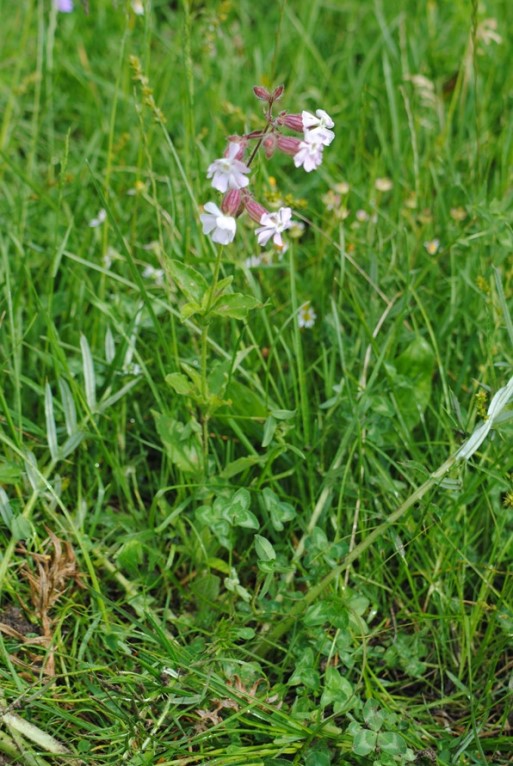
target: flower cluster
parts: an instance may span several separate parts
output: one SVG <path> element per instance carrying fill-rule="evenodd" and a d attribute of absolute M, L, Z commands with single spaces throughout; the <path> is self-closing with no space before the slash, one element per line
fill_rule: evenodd
<path fill-rule="evenodd" d="M 334 140 L 333 121 L 323 109 L 317 109 L 315 115 L 305 110 L 300 114 L 290 114 L 284 111 L 273 117 L 273 104 L 283 96 L 284 86 L 279 86 L 272 93 L 262 86 L 256 86 L 253 90 L 256 97 L 266 103 L 265 119 L 267 123 L 263 129 L 241 136 L 230 136 L 224 156 L 211 163 L 206 173 L 215 189 L 224 195 L 220 206 L 212 202 L 207 202 L 200 217 L 204 233 L 210 236 L 213 242 L 225 245 L 232 242 L 236 233 L 236 220 L 244 211 L 258 225 L 255 231 L 258 243 L 263 247 L 271 240 L 277 248 L 286 247 L 281 234 L 293 225 L 291 207 L 283 207 L 272 213 L 259 203 L 249 190 L 251 164 L 258 151 L 262 149 L 268 159 L 277 151 L 292 156 L 295 167 L 303 167 L 307 173 L 317 169 L 322 161 L 324 148 Z M 301 139 L 282 133 L 284 129 L 304 134 Z M 251 149 L 251 141 L 256 143 Z"/>

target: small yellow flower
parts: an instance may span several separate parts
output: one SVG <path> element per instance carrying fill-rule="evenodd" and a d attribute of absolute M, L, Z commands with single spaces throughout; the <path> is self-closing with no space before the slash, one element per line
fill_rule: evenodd
<path fill-rule="evenodd" d="M 450 213 L 453 220 L 460 222 L 466 219 L 467 213 L 464 208 L 460 206 L 460 207 L 451 208 Z"/>

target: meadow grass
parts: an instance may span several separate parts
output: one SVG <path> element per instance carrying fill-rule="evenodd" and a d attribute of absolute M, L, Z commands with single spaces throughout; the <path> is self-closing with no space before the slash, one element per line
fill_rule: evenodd
<path fill-rule="evenodd" d="M 126 1 L 95 0 L 58 15 L 49 0 L 0 0 L 1 35 L 0 104 L 0 356 L 0 763 L 261 766 L 511 763 L 512 757 L 513 507 L 511 429 L 505 420 L 467 461 L 454 459 L 458 449 L 484 417 L 494 393 L 509 381 L 513 356 L 511 222 L 513 136 L 510 2 L 283 0 L 266 6 L 244 0 L 152 0 L 138 17 Z M 247 260 L 261 254 L 251 224 L 241 223 L 234 243 L 222 249 L 201 233 L 200 205 L 217 197 L 206 178 L 206 167 L 223 152 L 227 136 L 261 128 L 263 111 L 251 87 L 285 84 L 282 108 L 294 113 L 323 107 L 335 120 L 336 138 L 317 172 L 306 174 L 284 156 L 256 157 L 251 180 L 268 206 L 284 200 L 306 226 L 284 254 L 256 267 Z M 318 317 L 313 327 L 299 328 L 298 309 L 309 300 Z M 215 304 L 218 290 L 242 297 Z"/>

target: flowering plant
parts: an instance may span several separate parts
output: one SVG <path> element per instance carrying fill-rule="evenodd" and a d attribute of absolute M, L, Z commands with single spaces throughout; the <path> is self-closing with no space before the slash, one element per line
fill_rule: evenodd
<path fill-rule="evenodd" d="M 335 136 L 333 131 L 334 123 L 330 116 L 322 109 L 317 109 L 315 115 L 307 111 L 297 114 L 281 111 L 277 116 L 273 116 L 273 106 L 283 96 L 284 86 L 278 86 L 272 93 L 262 86 L 255 86 L 253 90 L 256 97 L 266 103 L 264 128 L 241 136 L 230 136 L 223 157 L 215 160 L 208 166 L 207 177 L 211 180 L 213 188 L 224 194 L 220 207 L 213 202 L 207 202 L 200 217 L 204 233 L 210 236 L 213 242 L 227 244 L 232 242 L 236 233 L 236 219 L 245 212 L 259 225 L 255 231 L 259 245 L 264 246 L 271 240 L 279 249 L 284 247 L 282 233 L 293 225 L 291 208 L 285 206 L 272 213 L 258 202 L 249 189 L 251 165 L 258 151 L 262 149 L 269 160 L 277 150 L 292 157 L 295 167 L 302 167 L 307 173 L 317 169 L 322 162 L 324 148 L 330 145 Z M 283 133 L 284 128 L 304 135 L 302 139 Z M 252 141 L 257 142 L 250 150 Z"/>

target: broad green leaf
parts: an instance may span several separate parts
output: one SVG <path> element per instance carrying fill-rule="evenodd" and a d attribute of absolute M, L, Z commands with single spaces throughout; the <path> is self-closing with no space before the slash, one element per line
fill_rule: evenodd
<path fill-rule="evenodd" d="M 307 648 L 299 658 L 296 664 L 295 669 L 286 684 L 292 686 L 302 685 L 311 690 L 315 691 L 319 689 L 320 685 L 320 675 L 315 666 L 314 652 L 311 648 Z"/>
<path fill-rule="evenodd" d="M 249 509 L 251 501 L 250 493 L 246 489 L 241 488 L 228 500 L 223 500 L 220 498 L 217 502 L 223 503 L 224 507 L 222 513 L 224 518 L 233 526 L 238 526 L 251 529 L 258 529 L 260 525 L 257 518 Z"/>
<path fill-rule="evenodd" d="M 352 748 L 354 753 L 361 756 L 366 756 L 373 752 L 376 748 L 377 740 L 377 733 L 361 727 L 354 735 Z"/>
<path fill-rule="evenodd" d="M 331 626 L 342 630 L 346 628 L 348 624 L 348 615 L 346 607 L 340 601 L 330 600 L 320 600 L 309 607 L 306 612 L 303 620 L 306 627 L 314 627 L 327 624 Z"/>
<path fill-rule="evenodd" d="M 233 281 L 233 276 L 229 276 L 220 280 L 219 280 L 216 286 L 215 294 L 214 299 L 216 299 L 219 297 L 229 288 Z"/>
<path fill-rule="evenodd" d="M 177 394 L 182 395 L 191 395 L 193 389 L 190 380 L 188 380 L 186 376 L 180 373 L 172 373 L 165 376 L 165 381 Z"/>
<path fill-rule="evenodd" d="M 0 484 L 15 484 L 19 479 L 22 473 L 21 468 L 13 463 L 6 461 L 0 461 Z"/>
<path fill-rule="evenodd" d="M 10 529 L 14 543 L 20 540 L 30 540 L 33 536 L 33 529 L 30 521 L 22 516 L 17 516 L 11 520 Z"/>
<path fill-rule="evenodd" d="M 277 426 L 277 422 L 275 418 L 271 414 L 266 420 L 264 426 L 264 431 L 262 441 L 262 447 L 265 448 L 272 442 Z"/>
<path fill-rule="evenodd" d="M 432 380 L 434 369 L 435 356 L 430 344 L 421 336 L 417 336 L 394 362 L 395 370 L 393 395 L 401 416 L 410 431 L 417 425 L 431 398 Z"/>
<path fill-rule="evenodd" d="M 267 562 L 276 560 L 276 553 L 270 541 L 266 538 L 260 535 L 256 534 L 254 539 L 255 541 L 255 549 L 259 560 Z"/>
<path fill-rule="evenodd" d="M 153 414 L 156 422 L 157 430 L 171 462 L 184 472 L 191 473 L 200 471 L 202 463 L 202 453 L 200 437 L 200 425 L 192 419 L 186 424 L 180 422 L 168 416 L 154 411 Z"/>
<path fill-rule="evenodd" d="M 282 531 L 285 523 L 295 518 L 296 512 L 292 505 L 286 502 L 281 501 L 275 493 L 269 488 L 265 488 L 262 494 L 264 505 L 270 516 L 273 528 L 277 531 Z"/>
<path fill-rule="evenodd" d="M 386 731 L 379 733 L 377 741 L 378 747 L 384 752 L 393 755 L 402 755 L 406 753 L 407 749 L 407 744 L 404 738 L 398 733 Z"/>
<path fill-rule="evenodd" d="M 169 272 L 189 302 L 200 304 L 204 295 L 208 289 L 208 284 L 203 275 L 190 266 L 173 259 L 168 262 L 168 268 Z"/>
<path fill-rule="evenodd" d="M 365 722 L 369 728 L 376 732 L 380 730 L 385 720 L 385 713 L 377 701 L 373 699 L 366 700 L 363 710 L 363 717 Z"/>
<path fill-rule="evenodd" d="M 216 315 L 240 320 L 245 319 L 249 311 L 261 305 L 260 302 L 253 297 L 237 293 L 227 295 L 223 295 L 215 302 L 211 308 L 211 312 Z"/>
<path fill-rule="evenodd" d="M 194 315 L 202 312 L 202 308 L 200 304 L 194 301 L 190 301 L 183 305 L 180 310 L 181 319 L 185 320 L 189 318 Z"/>
<path fill-rule="evenodd" d="M 332 704 L 334 712 L 337 713 L 348 710 L 354 704 L 354 692 L 351 683 L 344 677 L 340 674 L 338 670 L 332 667 L 327 667 L 324 678 L 324 688 L 320 703 L 323 708 Z"/>
<path fill-rule="evenodd" d="M 202 506 L 196 510 L 195 515 L 198 521 L 201 526 L 208 529 L 217 539 L 222 546 L 229 550 L 233 549 L 233 528 L 229 521 L 223 517 L 215 503 L 212 505 L 206 505 Z M 215 567 L 221 571 L 226 571 L 218 566 Z M 228 575 L 230 570 L 228 569 Z"/>

